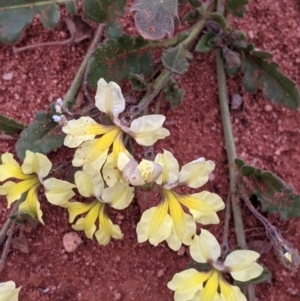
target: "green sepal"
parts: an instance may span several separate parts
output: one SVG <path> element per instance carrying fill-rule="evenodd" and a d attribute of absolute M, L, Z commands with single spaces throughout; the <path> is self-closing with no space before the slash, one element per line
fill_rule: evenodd
<path fill-rule="evenodd" d="M 233 15 L 237 17 L 243 17 L 246 12 L 247 12 L 247 8 L 248 0 L 229 0 L 227 1 L 226 2 L 226 10 L 230 12 Z"/>
<path fill-rule="evenodd" d="M 140 36 L 134 38 L 128 35 L 124 35 L 117 39 L 108 39 L 105 43 L 101 43 L 90 60 L 90 66 L 87 78 L 88 85 L 93 88 L 96 88 L 97 82 L 100 78 L 104 78 L 107 82 L 112 81 L 119 83 L 121 83 L 124 78 L 128 78 L 132 74 L 142 74 L 147 75 L 151 74 L 153 67 L 152 57 L 150 52 L 138 52 L 142 48 L 149 43 Z"/>
<path fill-rule="evenodd" d="M 20 123 L 13 119 L 7 117 L 1 114 L 0 115 L 0 131 L 2 131 L 6 134 L 10 135 L 15 134 L 20 132 L 24 129 L 24 125 L 21 123 Z"/>
<path fill-rule="evenodd" d="M 65 136 L 61 129 L 56 122 L 54 122 L 52 118 L 53 114 L 42 111 L 36 112 L 36 120 L 28 125 L 25 129 L 21 132 L 20 137 L 16 144 L 16 149 L 17 155 L 20 160 L 23 160 L 25 157 L 26 150 L 30 150 L 33 152 L 38 152 L 43 154 L 47 154 L 53 150 L 62 146 Z"/>
<path fill-rule="evenodd" d="M 181 42 L 178 46 L 164 50 L 162 56 L 162 62 L 165 67 L 173 72 L 175 72 L 179 74 L 183 74 L 188 70 L 189 64 L 187 58 L 190 58 L 190 53 L 186 51 L 184 47 Z"/>
<path fill-rule="evenodd" d="M 105 23 L 109 21 L 114 20 L 122 16 L 125 12 L 126 0 L 103 0 L 99 1 L 91 0 L 83 0 L 83 12 L 85 17 L 90 20 L 99 23 Z"/>
<path fill-rule="evenodd" d="M 253 284 L 258 284 L 269 281 L 272 277 L 272 274 L 268 268 L 262 265 L 263 266 L 263 270 L 261 274 L 257 277 L 252 279 L 245 282 L 234 280 L 234 282 L 233 284 L 237 286 L 241 286 Z"/>

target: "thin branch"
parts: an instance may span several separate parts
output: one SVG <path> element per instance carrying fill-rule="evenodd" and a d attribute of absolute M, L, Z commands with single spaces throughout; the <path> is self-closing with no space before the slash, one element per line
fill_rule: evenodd
<path fill-rule="evenodd" d="M 51 42 L 39 43 L 22 47 L 13 47 L 13 53 L 16 54 L 21 52 L 24 51 L 31 49 L 42 47 L 53 46 L 60 46 L 67 45 L 72 43 L 74 39 L 73 37 L 72 37 L 68 39 L 63 41 L 55 41 Z"/>
<path fill-rule="evenodd" d="M 74 99 L 76 95 L 82 84 L 86 68 L 92 54 L 97 46 L 103 30 L 104 26 L 103 24 L 100 24 L 97 29 L 95 33 L 94 37 L 89 47 L 85 57 L 80 66 L 72 83 L 64 99 L 64 105 L 69 108 L 74 104 Z"/>
<path fill-rule="evenodd" d="M 1 272 L 3 268 L 9 251 L 10 246 L 14 232 L 15 224 L 16 226 L 15 222 L 13 222 L 10 228 L 8 238 L 3 249 L 3 250 L 0 261 L 0 270 Z"/>

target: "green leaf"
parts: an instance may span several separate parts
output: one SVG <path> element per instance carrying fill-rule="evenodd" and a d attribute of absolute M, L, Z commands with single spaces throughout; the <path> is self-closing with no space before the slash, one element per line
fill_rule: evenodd
<path fill-rule="evenodd" d="M 105 33 L 107 37 L 111 39 L 115 39 L 120 38 L 123 34 L 123 32 L 120 23 L 117 21 L 112 21 L 108 22 L 105 29 Z"/>
<path fill-rule="evenodd" d="M 145 79 L 143 75 L 135 74 L 130 74 L 129 76 L 129 80 L 131 85 L 134 91 L 135 90 L 144 90 L 147 85 L 145 81 Z"/>
<path fill-rule="evenodd" d="M 98 47 L 90 61 L 90 66 L 87 79 L 89 86 L 95 88 L 98 80 L 103 77 L 107 81 L 113 81 L 121 83 L 124 78 L 128 78 L 132 74 L 142 74 L 147 75 L 151 74 L 153 67 L 152 57 L 150 52 L 141 53 L 137 52 L 148 43 L 141 37 L 134 38 L 127 35 L 125 35 L 117 39 L 110 39 L 103 43 Z"/>
<path fill-rule="evenodd" d="M 214 47 L 214 45 L 212 42 L 215 36 L 216 35 L 210 32 L 208 32 L 203 35 L 202 35 L 195 48 L 195 51 L 198 52 L 207 52 L 211 51 Z"/>
<path fill-rule="evenodd" d="M 280 71 L 277 64 L 273 62 L 270 63 L 260 56 L 268 57 L 265 53 L 254 51 L 254 55 L 252 55 L 252 51 L 248 52 L 244 51 L 241 59 L 242 61 L 241 70 L 244 74 L 243 79 L 243 84 L 247 92 L 252 93 L 256 92 L 260 88 L 268 99 L 276 103 L 281 104 L 290 109 L 294 110 L 299 107 L 300 96 L 299 91 L 295 83 L 281 72 Z"/>
<path fill-rule="evenodd" d="M 41 13 L 41 21 L 45 28 L 49 28 L 51 29 L 55 28 L 59 21 L 60 17 L 58 6 L 52 1 L 47 2 L 40 0 L 11 0 L 9 1 L 0 1 L 0 42 L 7 44 L 12 44 L 16 42 L 20 36 L 25 27 L 31 23 L 34 17 L 37 13 Z"/>
<path fill-rule="evenodd" d="M 239 178 L 238 186 L 242 189 L 247 191 L 248 196 L 255 195 L 262 204 L 262 210 L 267 211 L 271 213 L 275 212 L 279 212 L 282 219 L 300 216 L 300 195 L 294 194 L 292 187 L 286 183 L 276 175 L 270 172 L 245 164 L 243 160 L 236 158 L 235 162 L 241 175 Z"/>
<path fill-rule="evenodd" d="M 23 130 L 24 126 L 24 125 L 16 121 L 5 116 L 0 114 L 0 131 L 2 131 L 7 134 L 10 135 L 21 132 Z"/>
<path fill-rule="evenodd" d="M 58 6 L 55 4 L 51 4 L 53 5 L 49 5 L 42 10 L 41 9 L 40 19 L 45 29 L 55 29 L 56 25 L 59 23 L 60 18 L 60 14 Z"/>
<path fill-rule="evenodd" d="M 186 58 L 187 56 L 187 52 L 181 42 L 179 45 L 173 48 L 169 48 L 163 51 L 162 58 L 162 62 L 165 67 L 170 70 L 179 74 L 183 74 L 188 70 L 189 64 Z"/>
<path fill-rule="evenodd" d="M 229 27 L 228 24 L 227 19 L 222 15 L 218 13 L 215 12 L 210 14 L 210 20 L 217 22 L 220 27 L 220 28 L 225 29 L 227 29 Z"/>
<path fill-rule="evenodd" d="M 183 16 L 183 20 L 189 23 L 195 22 L 198 18 L 199 18 L 200 14 L 198 11 L 198 10 L 195 9 L 187 13 Z"/>
<path fill-rule="evenodd" d="M 136 27 L 140 34 L 146 39 L 152 40 L 156 40 L 163 39 L 167 35 L 168 37 L 172 37 L 174 33 L 174 17 L 178 18 L 177 13 L 177 0 L 135 0 L 131 7 L 130 11 L 136 12 L 134 18 Z"/>
<path fill-rule="evenodd" d="M 126 0 L 83 0 L 83 12 L 85 17 L 95 22 L 100 23 L 104 23 L 108 21 L 116 19 L 120 17 L 124 14 L 125 10 Z"/>
<path fill-rule="evenodd" d="M 241 286 L 252 284 L 257 284 L 262 283 L 268 281 L 272 278 L 272 274 L 269 269 L 264 266 L 263 265 L 263 270 L 260 276 L 257 277 L 245 282 L 234 280 L 234 285 Z"/>
<path fill-rule="evenodd" d="M 237 17 L 243 17 L 243 15 L 247 12 L 247 8 L 248 0 L 230 0 L 226 1 L 226 7 L 227 11 L 228 11 L 233 15 Z"/>
<path fill-rule="evenodd" d="M 166 101 L 168 101 L 169 102 L 172 109 L 175 108 L 177 108 L 181 103 L 183 99 L 185 92 L 185 90 L 181 89 L 179 89 L 178 84 L 175 80 L 174 82 L 173 82 L 165 88 L 164 92 L 166 93 Z"/>
<path fill-rule="evenodd" d="M 66 3 L 66 10 L 68 14 L 77 14 L 78 11 L 77 8 L 76 0 L 74 0 L 74 1 Z"/>
<path fill-rule="evenodd" d="M 23 160 L 25 157 L 26 150 L 30 150 L 33 152 L 38 152 L 43 154 L 47 154 L 53 150 L 53 149 L 61 147 L 63 143 L 65 135 L 61 130 L 57 123 L 54 122 L 52 118 L 52 114 L 41 111 L 36 113 L 36 121 L 31 123 L 21 132 L 20 139 L 17 141 L 16 146 L 17 155 L 19 159 Z"/>

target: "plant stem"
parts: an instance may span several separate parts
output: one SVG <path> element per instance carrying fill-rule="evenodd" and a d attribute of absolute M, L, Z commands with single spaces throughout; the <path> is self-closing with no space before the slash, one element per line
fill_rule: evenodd
<path fill-rule="evenodd" d="M 222 248 L 222 252 L 225 256 L 227 254 L 229 250 L 228 244 L 228 240 L 229 232 L 228 234 L 229 227 L 229 223 L 231 215 L 231 204 L 230 189 L 227 196 L 227 198 L 225 208 L 224 228 L 223 233 Z"/>
<path fill-rule="evenodd" d="M 81 87 L 87 65 L 92 54 L 96 47 L 98 43 L 103 30 L 104 26 L 103 24 L 100 24 L 96 30 L 94 37 L 89 47 L 85 57 L 81 64 L 69 89 L 64 99 L 64 105 L 69 108 L 74 104 L 74 99 L 80 88 Z"/>
<path fill-rule="evenodd" d="M 167 83 L 169 80 L 172 74 L 172 73 L 169 69 L 164 69 L 161 73 L 155 80 L 152 86 L 153 89 L 152 92 L 148 92 L 141 100 L 139 104 L 139 108 L 143 109 L 150 104 L 150 102 L 154 99 Z M 191 50 L 193 46 L 204 27 L 207 20 L 212 12 L 214 1 L 212 1 L 208 6 L 204 14 L 198 22 L 196 22 L 187 38 L 181 42 L 184 47 L 188 50 Z"/>
<path fill-rule="evenodd" d="M 234 161 L 236 157 L 236 152 L 232 129 L 229 110 L 228 102 L 228 97 L 225 71 L 220 49 L 218 49 L 216 54 L 217 68 L 217 75 L 219 91 L 219 97 L 223 128 L 224 134 L 225 146 L 226 148 L 229 166 L 230 193 L 229 193 L 231 200 L 233 214 L 236 236 L 238 244 L 242 249 L 247 249 L 247 245 L 245 235 L 242 217 L 241 210 L 239 203 L 235 201 L 237 185 L 236 179 L 235 165 Z M 253 285 L 249 285 L 247 289 L 248 301 L 256 301 L 255 294 Z M 225 12 L 225 0 L 217 0 L 217 12 L 223 16 Z"/>
<path fill-rule="evenodd" d="M 7 218 L 7 219 L 2 227 L 0 231 L 0 245 L 1 247 L 6 238 L 7 234 L 7 232 L 12 222 L 13 221 L 9 218 Z M 10 214 L 11 215 L 17 212 L 20 204 L 24 199 L 22 196 L 14 205 Z"/>

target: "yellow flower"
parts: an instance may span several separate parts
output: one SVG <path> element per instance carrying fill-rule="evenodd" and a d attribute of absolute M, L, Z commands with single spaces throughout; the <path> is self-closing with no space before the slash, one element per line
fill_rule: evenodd
<path fill-rule="evenodd" d="M 1 187 L 0 185 L 0 195 L 6 195 L 8 202 L 8 209 L 12 203 L 21 198 L 22 193 L 27 193 L 25 201 L 20 204 L 19 209 L 20 212 L 26 212 L 39 219 L 40 222 L 44 224 L 42 217 L 43 214 L 40 208 L 40 204 L 37 198 L 37 190 L 40 185 L 43 184 L 43 178 L 47 176 L 52 166 L 51 162 L 49 160 L 45 155 L 31 152 L 27 149 L 25 158 L 21 167 L 13 158 L 13 154 L 8 153 L 3 154 L 1 158 L 2 162 L 0 166 L 0 181 L 5 181 L 6 181 Z M 11 181 L 7 181 L 10 178 L 14 178 L 21 181 L 16 183 Z"/>
<path fill-rule="evenodd" d="M 8 281 L 6 282 L 0 283 L 0 300 L 3 301 L 18 301 L 18 297 L 21 287 L 17 288 L 16 287 L 15 283 L 12 281 Z"/>
<path fill-rule="evenodd" d="M 87 198 L 93 198 L 93 200 L 86 203 L 76 202 L 67 202 L 67 205 L 62 199 L 60 206 L 67 207 L 69 214 L 69 222 L 73 223 L 76 217 L 79 215 L 85 214 L 85 216 L 79 218 L 73 226 L 74 229 L 79 231 L 83 230 L 88 238 L 91 239 L 95 236 L 100 245 L 104 245 L 108 244 L 112 238 L 121 239 L 123 235 L 118 225 L 113 224 L 107 215 L 106 208 L 108 204 L 115 209 L 124 209 L 129 205 L 133 198 L 133 188 L 118 182 L 115 186 L 104 189 L 104 183 L 100 173 L 85 169 L 82 171 L 77 171 L 75 174 L 75 182 L 78 190 L 81 195 Z M 98 218 L 98 230 L 96 231 L 97 227 L 95 223 Z"/>
<path fill-rule="evenodd" d="M 144 212 L 137 226 L 138 241 L 143 242 L 147 240 L 152 244 L 156 245 L 165 239 L 172 250 L 178 250 L 183 243 L 190 246 L 192 239 L 196 232 L 196 222 L 204 224 L 215 224 L 220 222 L 216 212 L 224 208 L 224 204 L 220 197 L 216 194 L 205 191 L 198 193 L 187 195 L 182 195 L 174 191 L 173 188 L 184 185 L 188 186 L 192 188 L 197 188 L 205 184 L 208 180 L 209 173 L 214 169 L 214 163 L 201 158 L 193 161 L 183 166 L 180 172 L 178 162 L 171 152 L 165 150 L 163 154 L 158 154 L 155 159 L 156 163 L 162 166 L 163 171 L 156 181 L 157 184 L 161 186 L 161 191 L 162 199 L 158 206 L 149 209 Z M 191 215 L 184 212 L 182 206 L 188 207 Z"/>
<path fill-rule="evenodd" d="M 125 102 L 120 88 L 115 82 L 106 83 L 104 79 L 100 79 L 98 82 L 97 92 L 95 97 L 96 101 L 95 105 L 101 111 L 107 114 L 114 124 L 106 126 L 99 124 L 89 117 L 82 117 L 77 120 L 70 120 L 62 130 L 67 134 L 64 143 L 65 145 L 72 148 L 78 147 L 72 162 L 74 166 L 80 166 L 91 165 L 95 170 L 99 171 L 106 160 L 109 149 L 112 145 L 113 149 L 113 165 L 116 169 L 117 165 L 118 153 L 126 151 L 123 142 L 123 135 L 126 133 L 135 139 L 137 143 L 147 146 L 154 144 L 158 139 L 162 139 L 169 135 L 169 131 L 161 126 L 166 118 L 162 115 L 151 115 L 140 117 L 132 121 L 130 127 L 126 126 L 119 118 L 119 114 L 125 110 Z M 117 175 L 115 181 L 108 185 L 112 186 L 115 184 L 119 177 Z"/>
<path fill-rule="evenodd" d="M 206 272 L 199 272 L 194 269 L 188 269 L 174 275 L 173 279 L 168 283 L 168 287 L 175 292 L 174 297 L 174 301 L 218 301 L 246 301 L 246 298 L 237 286 L 230 285 L 222 276 L 223 273 L 230 273 L 234 279 L 245 282 L 257 277 L 262 273 L 263 269 L 256 261 L 260 255 L 256 252 L 248 250 L 237 250 L 230 253 L 223 262 L 219 260 L 221 253 L 221 249 L 215 237 L 209 231 L 202 229 L 200 235 L 195 237 L 190 247 L 190 253 L 193 259 L 200 263 L 206 263 L 210 266 L 210 270 Z"/>

